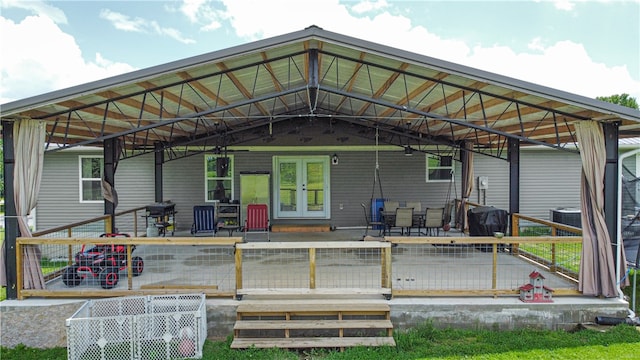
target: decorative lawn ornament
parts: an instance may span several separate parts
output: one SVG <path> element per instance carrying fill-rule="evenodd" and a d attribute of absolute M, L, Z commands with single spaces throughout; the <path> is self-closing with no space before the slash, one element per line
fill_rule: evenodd
<path fill-rule="evenodd" d="M 520 292 L 520 300 L 524 302 L 537 303 L 548 303 L 553 302 L 552 297 L 552 289 L 544 285 L 544 276 L 535 270 L 529 274 L 529 284 L 524 285 L 519 288 Z"/>

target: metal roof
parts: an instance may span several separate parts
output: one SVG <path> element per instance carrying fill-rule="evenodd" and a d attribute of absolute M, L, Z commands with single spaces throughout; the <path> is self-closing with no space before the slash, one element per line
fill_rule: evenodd
<path fill-rule="evenodd" d="M 149 68 L 1 105 L 3 122 L 25 117 L 46 121 L 48 149 L 86 145 L 97 145 L 107 138 L 121 138 L 126 157 L 153 151 L 155 143 L 167 150 L 199 145 L 205 151 L 215 147 L 250 143 L 273 136 L 274 131 L 290 131 L 311 123 L 331 129 L 334 125 L 368 139 L 380 131 L 386 144 L 403 145 L 409 138 L 412 147 L 421 150 L 433 145 L 458 146 L 463 141 L 474 143 L 476 151 L 506 148 L 508 138 L 520 139 L 522 145 L 541 145 L 562 148 L 575 143 L 573 122 L 585 120 L 620 123 L 620 138 L 640 135 L 640 111 L 577 95 L 323 30 L 314 25 L 303 30 Z"/>

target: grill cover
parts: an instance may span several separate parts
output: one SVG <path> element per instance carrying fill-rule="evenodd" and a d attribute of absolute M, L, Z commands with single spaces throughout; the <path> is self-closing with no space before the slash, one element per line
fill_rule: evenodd
<path fill-rule="evenodd" d="M 508 217 L 507 211 L 491 207 L 477 207 L 469 209 L 467 213 L 469 225 L 469 232 L 470 236 L 493 236 L 493 232 L 501 232 L 506 233 Z"/>

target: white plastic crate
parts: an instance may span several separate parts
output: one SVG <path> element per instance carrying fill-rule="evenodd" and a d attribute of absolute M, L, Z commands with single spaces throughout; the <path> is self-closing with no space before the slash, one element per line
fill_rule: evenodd
<path fill-rule="evenodd" d="M 141 360 L 164 359 L 198 359 L 202 357 L 202 350 L 207 334 L 207 323 L 205 299 L 204 294 L 179 294 L 175 295 L 137 296 L 92 300 L 88 301 L 66 321 L 68 360 L 95 360 L 137 359 Z"/>

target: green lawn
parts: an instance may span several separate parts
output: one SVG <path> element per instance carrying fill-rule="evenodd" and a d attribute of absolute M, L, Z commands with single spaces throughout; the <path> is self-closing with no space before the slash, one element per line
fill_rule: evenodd
<path fill-rule="evenodd" d="M 561 243 L 555 245 L 556 265 L 557 265 L 574 273 L 579 273 L 579 265 L 582 248 L 581 244 L 577 243 Z M 520 244 L 519 249 L 542 259 L 549 261 L 551 260 L 552 246 L 549 244 Z"/>
<path fill-rule="evenodd" d="M 204 360 L 247 359 L 287 359 L 298 360 L 303 359 L 332 360 L 383 359 L 387 360 L 432 359 L 571 359 L 633 359 L 637 357 L 640 346 L 640 331 L 631 326 L 620 325 L 603 332 L 590 330 L 584 330 L 571 332 L 561 331 L 525 330 L 507 331 L 437 329 L 429 324 L 404 332 L 396 332 L 395 336 L 397 347 L 362 348 L 348 348 L 344 352 L 320 349 L 301 351 L 289 351 L 278 349 L 260 349 L 234 350 L 230 349 L 231 337 L 224 341 L 206 341 L 203 352 Z M 12 349 L 0 348 L 0 357 L 4 360 L 66 359 L 66 348 L 59 348 L 44 350 L 22 347 Z"/>

